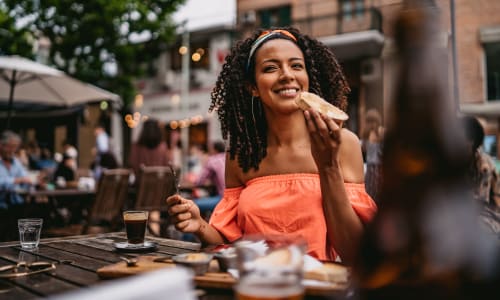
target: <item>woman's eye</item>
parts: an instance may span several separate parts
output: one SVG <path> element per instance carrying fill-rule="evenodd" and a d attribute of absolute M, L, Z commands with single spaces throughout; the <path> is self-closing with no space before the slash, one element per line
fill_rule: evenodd
<path fill-rule="evenodd" d="M 292 67 L 295 69 L 302 69 L 303 67 L 303 65 L 299 63 L 295 63 L 297 64 L 293 64 Z"/>
<path fill-rule="evenodd" d="M 273 71 L 277 69 L 276 66 L 269 65 L 271 66 L 265 66 L 263 69 L 264 72 L 269 72 Z"/>

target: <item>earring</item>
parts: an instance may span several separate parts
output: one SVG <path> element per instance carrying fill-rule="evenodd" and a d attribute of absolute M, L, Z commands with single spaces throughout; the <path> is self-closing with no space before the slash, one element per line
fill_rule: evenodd
<path fill-rule="evenodd" d="M 254 113 L 254 97 L 252 94 L 251 103 L 251 110 L 254 124 L 256 124 L 256 121 Z"/>

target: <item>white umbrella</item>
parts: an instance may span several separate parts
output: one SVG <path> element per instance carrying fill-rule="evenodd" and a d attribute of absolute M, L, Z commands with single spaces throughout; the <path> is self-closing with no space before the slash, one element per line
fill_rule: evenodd
<path fill-rule="evenodd" d="M 104 100 L 109 100 L 121 104 L 121 100 L 119 96 L 90 84 L 85 83 L 69 76 L 61 71 L 19 56 L 0 56 L 0 102 L 4 102 L 8 101 L 7 118 L 7 128 L 10 127 L 11 112 L 13 106 L 13 102 L 20 103 L 38 104 L 50 106 L 65 107 L 92 102 Z"/>

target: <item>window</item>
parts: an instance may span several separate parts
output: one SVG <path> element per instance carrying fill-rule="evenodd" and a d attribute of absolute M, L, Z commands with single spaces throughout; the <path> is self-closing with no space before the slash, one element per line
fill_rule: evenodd
<path fill-rule="evenodd" d="M 496 136 L 494 135 L 486 135 L 483 142 L 483 146 L 484 152 L 488 154 L 493 157 L 496 157 L 497 153 L 497 148 L 496 150 L 497 145 Z"/>
<path fill-rule="evenodd" d="M 286 6 L 280 7 L 270 9 L 262 10 L 258 12 L 260 20 L 260 25 L 264 28 L 268 28 L 276 26 L 289 26 L 291 23 L 291 11 L 290 6 Z"/>
<path fill-rule="evenodd" d="M 500 42 L 495 42 L 491 43 L 485 43 L 484 46 L 485 53 L 486 71 L 487 100 L 500 100 Z"/>
<path fill-rule="evenodd" d="M 341 7 L 342 17 L 347 20 L 352 18 L 354 14 L 358 17 L 362 17 L 364 12 L 363 13 L 364 7 L 364 0 L 340 0 Z"/>

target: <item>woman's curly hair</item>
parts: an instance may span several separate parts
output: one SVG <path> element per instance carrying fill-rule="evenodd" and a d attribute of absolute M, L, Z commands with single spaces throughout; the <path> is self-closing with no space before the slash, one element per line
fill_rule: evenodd
<path fill-rule="evenodd" d="M 209 111 L 217 110 L 221 124 L 222 136 L 226 141 L 229 136 L 228 150 L 231 160 L 237 157 L 239 165 L 245 173 L 252 168 L 258 170 L 259 164 L 266 155 L 267 143 L 267 123 L 261 102 L 253 100 L 250 87 L 255 84 L 255 76 L 254 67 L 255 53 L 251 59 L 248 72 L 247 68 L 247 62 L 251 47 L 264 30 L 260 28 L 250 37 L 237 43 L 226 58 L 211 95 L 212 100 Z M 341 109 L 345 111 L 347 107 L 347 94 L 350 90 L 339 64 L 334 55 L 328 47 L 317 40 L 301 33 L 297 29 L 290 27 L 272 28 L 270 30 L 280 29 L 288 31 L 297 39 L 296 44 L 303 52 L 309 80 L 309 92 L 315 93 Z M 280 35 L 276 38 L 288 38 Z"/>

